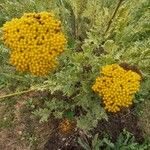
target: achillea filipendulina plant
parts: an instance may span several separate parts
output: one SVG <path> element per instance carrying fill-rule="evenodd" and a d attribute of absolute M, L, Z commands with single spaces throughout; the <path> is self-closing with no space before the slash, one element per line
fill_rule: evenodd
<path fill-rule="evenodd" d="M 42 13 L 28 13 L 24 14 L 21 18 L 17 18 L 13 19 L 12 20 L 5 23 L 3 27 L 3 37 L 4 43 L 7 47 L 11 49 L 10 63 L 14 66 L 15 66 L 17 70 L 22 72 L 26 71 L 29 72 L 34 75 L 41 76 L 47 75 L 49 72 L 56 68 L 57 64 L 58 64 L 57 59 L 58 56 L 63 52 L 65 47 L 66 41 L 65 37 L 61 30 L 61 21 L 57 20 L 54 18 L 52 13 L 44 12 L 40 12 Z"/>
<path fill-rule="evenodd" d="M 103 98 L 103 102 L 105 105 L 105 109 L 109 111 L 110 112 L 116 112 L 120 111 L 123 107 L 129 107 L 131 104 L 132 106 L 134 94 L 139 90 L 141 77 L 139 74 L 131 70 L 126 70 L 117 64 L 113 64 L 111 65 L 107 65 L 103 67 L 102 68 L 101 72 L 101 76 L 96 78 L 96 82 L 95 83 L 92 87 L 93 90 L 99 94 Z"/>

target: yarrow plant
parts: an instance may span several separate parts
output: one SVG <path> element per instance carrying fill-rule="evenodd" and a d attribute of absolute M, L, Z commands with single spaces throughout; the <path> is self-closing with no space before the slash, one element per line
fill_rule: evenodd
<path fill-rule="evenodd" d="M 51 0 L 51 4 L 45 6 L 49 8 L 41 7 L 44 4 L 39 3 L 38 7 L 34 8 L 29 11 L 39 11 L 52 10 L 62 22 L 59 21 L 54 18 L 52 13 L 45 12 L 37 13 L 29 13 L 25 14 L 19 19 L 14 19 L 11 21 L 7 21 L 11 18 L 19 16 L 26 11 L 22 10 L 18 15 L 11 15 L 4 20 L 9 22 L 6 22 L 3 27 L 3 39 L 6 46 L 11 49 L 11 53 L 10 62 L 17 70 L 39 76 L 48 75 L 48 73 L 55 69 L 59 61 L 60 67 L 43 81 L 33 87 L 37 90 L 49 90 L 54 97 L 49 100 L 46 99 L 43 107 L 36 110 L 34 114 L 41 118 L 40 121 L 47 121 L 50 115 L 56 118 L 63 118 L 65 113 L 69 111 L 74 112 L 77 127 L 84 130 L 90 130 L 97 126 L 99 120 L 104 119 L 108 119 L 106 112 L 102 106 L 105 105 L 105 109 L 111 112 L 116 112 L 121 111 L 123 107 L 129 107 L 133 102 L 134 94 L 138 91 L 141 79 L 140 75 L 130 70 L 126 70 L 118 64 L 125 63 L 138 66 L 142 72 L 142 75 L 148 77 L 149 75 L 148 69 L 150 65 L 148 55 L 149 51 L 148 26 L 148 3 L 144 0 L 131 0 L 125 1 L 121 0 L 117 1 L 109 0 L 93 0 L 95 1 L 87 0 L 82 1 L 72 0 L 55 1 Z M 66 42 L 65 36 L 61 30 L 61 23 L 68 39 L 68 49 L 62 54 L 64 50 Z M 99 73 L 99 68 L 104 66 L 101 73 L 101 76 L 95 80 Z M 59 128 L 66 130 L 68 128 L 61 128 L 67 126 L 62 126 Z M 56 95 L 60 92 L 61 97 Z M 94 91 L 100 95 L 101 97 L 94 93 Z M 110 66 L 107 64 L 113 64 L 117 64 Z M 67 122 L 65 125 L 70 126 Z"/>
<path fill-rule="evenodd" d="M 126 70 L 117 64 L 113 64 L 111 65 L 107 65 L 103 67 L 102 68 L 101 72 L 101 76 L 96 78 L 96 82 L 95 83 L 92 87 L 93 90 L 103 97 L 103 102 L 105 105 L 105 109 L 109 111 L 110 112 L 117 112 L 121 110 L 121 108 L 125 107 L 129 107 L 133 102 L 133 97 L 136 92 L 139 91 L 141 76 L 137 73 L 131 70 Z"/>
<path fill-rule="evenodd" d="M 10 63 L 14 66 L 15 66 L 17 70 L 22 72 L 26 71 L 29 72 L 34 75 L 41 76 L 47 75 L 49 72 L 56 68 L 57 64 L 58 66 L 57 58 L 64 50 L 66 42 L 66 38 L 61 30 L 61 22 L 53 17 L 53 14 L 48 12 L 43 12 L 39 13 L 28 13 L 24 14 L 21 18 L 17 18 L 13 19 L 12 20 L 5 23 L 3 27 L 3 37 L 4 43 L 7 47 L 11 49 Z"/>

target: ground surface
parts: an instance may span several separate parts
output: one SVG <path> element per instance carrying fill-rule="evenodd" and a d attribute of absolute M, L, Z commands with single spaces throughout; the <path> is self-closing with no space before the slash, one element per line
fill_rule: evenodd
<path fill-rule="evenodd" d="M 0 126 L 0 149 L 9 150 L 14 150 L 14 149 L 18 150 L 22 149 L 23 150 L 38 149 L 42 149 L 49 136 L 51 132 L 52 126 L 51 128 L 50 122 L 46 123 L 42 123 L 40 124 L 38 120 L 33 117 L 32 113 L 33 109 L 33 105 L 29 107 L 28 100 L 29 102 L 32 98 L 33 99 L 34 107 L 39 104 L 36 100 L 40 101 L 40 97 L 41 96 L 36 93 L 32 93 L 18 97 L 12 98 L 2 102 L 0 106 L 0 116 L 1 121 Z M 12 102 L 12 104 L 9 103 Z"/>
<path fill-rule="evenodd" d="M 7 150 L 21 150 L 19 149 L 26 150 L 53 150 L 62 149 L 74 150 L 72 149 L 78 150 L 82 149 L 77 142 L 77 137 L 82 135 L 80 131 L 74 130 L 69 134 L 63 135 L 59 132 L 58 127 L 59 120 L 54 120 L 50 119 L 47 123 L 39 123 L 39 120 L 33 116 L 32 111 L 36 108 L 40 107 L 43 102 L 43 98 L 42 100 L 43 95 L 47 96 L 47 93 L 31 92 L 32 93 L 25 94 L 21 96 L 15 97 L 10 98 L 5 100 L 2 100 L 0 106 L 0 149 Z M 150 123 L 149 112 L 150 104 L 148 100 L 140 107 L 141 111 L 140 116 L 135 115 L 135 107 L 129 110 L 125 110 L 122 112 L 115 115 L 109 114 L 109 118 L 108 122 L 104 121 L 99 122 L 98 126 L 91 132 L 93 135 L 97 133 L 101 136 L 107 133 L 111 136 L 112 140 L 115 141 L 119 134 L 125 129 L 131 132 L 135 137 L 138 142 L 142 142 L 144 137 L 150 135 L 149 127 Z M 5 94 L 5 92 L 1 90 L 1 95 Z M 30 103 L 32 100 L 32 104 Z M 90 143 L 90 138 L 89 141 Z"/>

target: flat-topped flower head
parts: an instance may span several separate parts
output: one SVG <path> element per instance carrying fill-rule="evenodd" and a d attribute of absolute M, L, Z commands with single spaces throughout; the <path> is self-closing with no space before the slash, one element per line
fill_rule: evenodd
<path fill-rule="evenodd" d="M 61 30 L 61 23 L 60 21 L 55 19 L 53 14 L 48 12 L 42 12 L 40 13 L 28 13 L 24 14 L 21 18 L 17 18 L 13 19 L 12 20 L 5 23 L 2 29 L 3 29 L 3 39 L 4 43 L 7 47 L 11 49 L 10 63 L 14 66 L 15 66 L 18 71 L 22 71 L 22 72 L 26 71 L 31 73 L 34 75 L 41 76 L 46 75 L 51 71 L 56 68 L 57 64 L 57 57 L 64 51 L 66 43 L 66 39 L 62 31 Z"/>
<path fill-rule="evenodd" d="M 126 70 L 117 64 L 111 64 L 113 65 L 109 65 L 102 67 L 101 72 L 101 76 L 96 78 L 96 82 L 95 83 L 92 87 L 93 90 L 101 96 L 102 96 L 104 105 L 105 105 L 105 109 L 109 111 L 110 112 L 116 112 L 120 111 L 123 107 L 129 107 L 131 104 L 132 106 L 134 94 L 138 91 L 140 86 L 141 76 L 137 73 L 131 70 Z"/>

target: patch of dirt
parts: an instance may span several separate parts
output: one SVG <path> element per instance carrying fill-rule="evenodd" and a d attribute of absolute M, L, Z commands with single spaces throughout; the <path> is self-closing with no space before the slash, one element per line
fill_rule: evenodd
<path fill-rule="evenodd" d="M 19 139 L 18 140 L 16 132 L 11 130 L 6 129 L 2 131 L 0 131 L 0 149 L 3 150 L 30 150 L 30 148 L 23 142 Z"/>
<path fill-rule="evenodd" d="M 13 97 L 13 99 L 16 99 L 16 104 L 13 106 L 12 111 L 13 115 L 12 126 L 8 128 L 0 130 L 0 150 L 42 150 L 44 147 L 45 143 L 48 139 L 50 135 L 52 127 L 50 121 L 46 123 L 39 123 L 39 120 L 38 120 L 32 116 L 32 112 L 34 109 L 26 105 L 27 100 L 32 99 L 35 106 L 35 107 L 39 107 L 41 106 L 43 102 L 42 97 L 46 98 L 48 94 L 47 92 L 31 92 L 18 97 Z M 7 114 L 7 106 L 1 104 L 0 107 L 0 115 Z M 1 120 L 4 117 L 0 117 Z"/>
<path fill-rule="evenodd" d="M 45 146 L 44 150 L 82 150 L 84 149 L 79 146 L 81 145 L 78 145 L 77 140 L 78 135 L 79 134 L 75 133 L 69 136 L 62 136 L 61 134 L 57 133 L 56 133 L 52 135 L 54 137 L 48 141 L 45 145 Z"/>
<path fill-rule="evenodd" d="M 29 150 L 27 146 L 23 143 L 21 143 L 19 139 L 17 137 L 17 133 L 11 128 L 7 127 L 7 123 L 6 125 L 1 124 L 0 133 L 0 150 L 21 150 L 19 149 L 24 150 Z M 8 109 L 2 102 L 0 105 L 0 121 L 1 123 L 4 122 L 5 118 L 6 120 L 5 115 L 8 115 L 5 113 L 11 113 L 6 109 Z"/>
<path fill-rule="evenodd" d="M 108 114 L 108 121 L 102 120 L 104 121 L 100 121 L 97 127 L 94 131 L 94 134 L 99 133 L 100 137 L 102 137 L 106 132 L 111 137 L 113 142 L 115 142 L 120 133 L 125 129 L 134 135 L 137 142 L 141 143 L 143 140 L 143 136 L 142 131 L 139 126 L 138 123 L 139 120 L 138 119 L 133 112 L 133 110 L 130 110 L 128 109 L 116 114 Z"/>
<path fill-rule="evenodd" d="M 130 110 L 128 109 L 116 114 L 108 114 L 108 121 L 104 120 L 100 121 L 96 128 L 93 130 L 91 132 L 93 136 L 98 133 L 100 138 L 104 137 L 104 135 L 108 134 L 111 138 L 113 143 L 114 142 L 115 142 L 120 134 L 121 133 L 122 133 L 124 129 L 125 129 L 134 135 L 137 142 L 142 143 L 143 141 L 143 137 L 142 132 L 138 124 L 138 120 L 137 116 L 134 115 L 133 109 Z M 55 122 L 55 129 L 53 133 L 51 135 L 49 139 L 45 145 L 45 149 L 43 150 L 83 150 L 83 148 L 78 144 L 77 139 L 80 135 L 81 136 L 80 132 L 77 131 L 70 134 L 66 137 L 65 136 L 65 135 L 60 134 L 57 128 L 58 123 Z M 89 136 L 88 139 L 87 138 L 89 145 L 91 142 L 91 136 Z"/>
<path fill-rule="evenodd" d="M 49 120 L 48 122 L 40 123 L 39 124 L 39 120 L 33 117 L 32 112 L 34 109 L 39 107 L 43 105 L 43 96 L 45 99 L 48 95 L 48 93 L 46 92 L 32 92 L 27 95 L 22 96 L 22 101 L 18 101 L 18 102 L 16 105 L 15 114 L 16 118 L 15 123 L 16 121 L 16 130 L 18 130 L 20 134 L 21 133 L 20 137 L 25 137 L 24 141 L 28 144 L 32 141 L 30 149 L 42 150 L 52 131 L 51 121 Z M 36 108 L 31 108 L 26 106 L 26 100 L 28 100 L 31 99 L 33 100 L 33 104 L 35 107 Z M 26 137 L 27 134 L 30 137 Z M 27 141 L 28 139 L 28 143 Z M 34 140 L 36 141 L 33 141 Z"/>
<path fill-rule="evenodd" d="M 47 142 L 44 147 L 44 150 L 83 150 L 83 148 L 79 145 L 77 141 L 79 139 L 77 139 L 79 136 L 79 134 L 77 130 L 70 132 L 72 133 L 65 134 L 61 134 L 58 127 L 59 125 L 59 121 L 57 120 L 56 119 L 53 123 L 54 126 L 53 127 L 54 129 L 51 135 L 50 136 L 49 140 Z"/>

